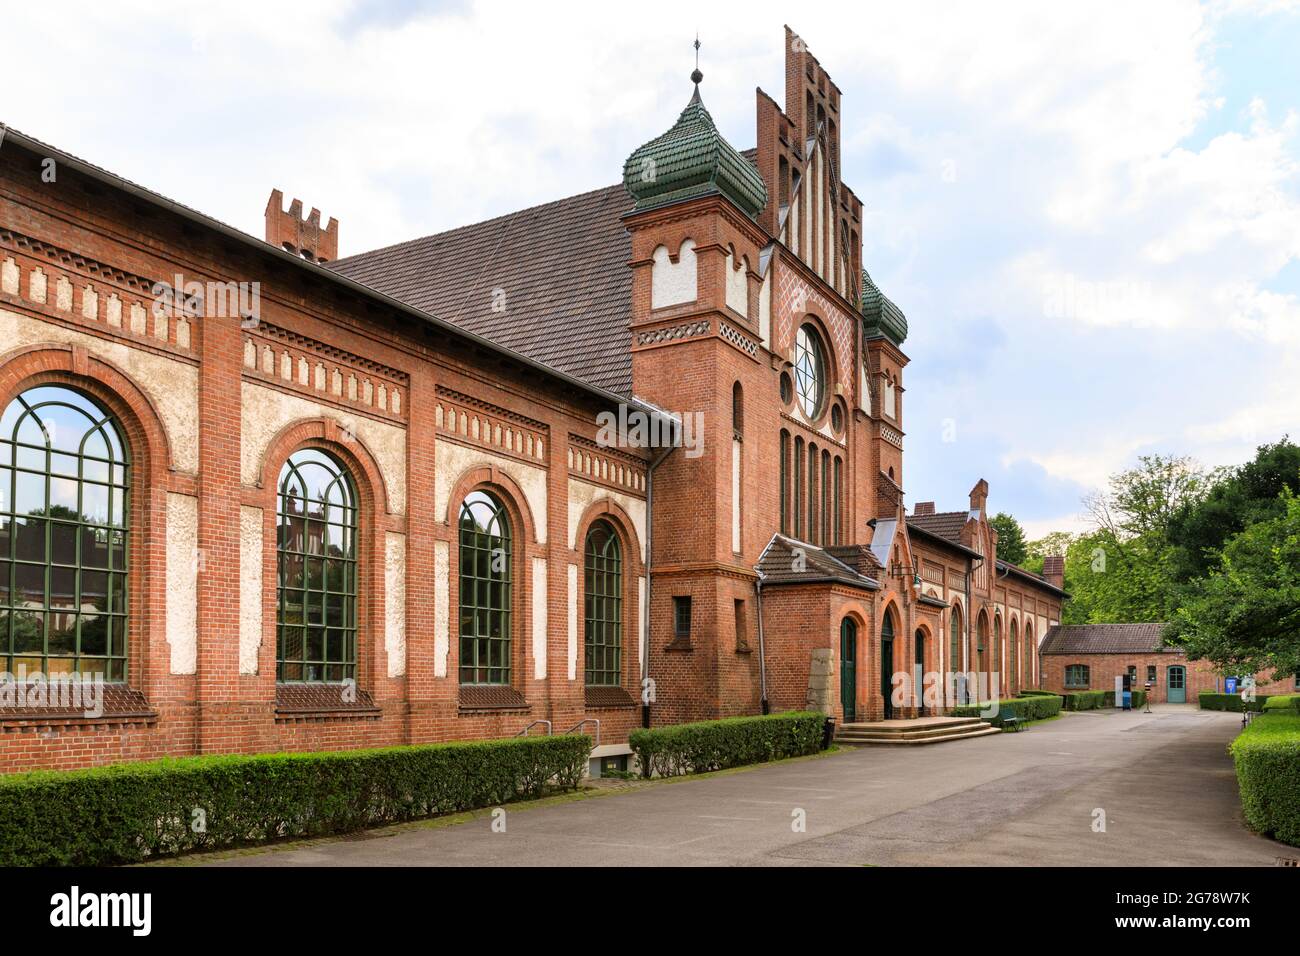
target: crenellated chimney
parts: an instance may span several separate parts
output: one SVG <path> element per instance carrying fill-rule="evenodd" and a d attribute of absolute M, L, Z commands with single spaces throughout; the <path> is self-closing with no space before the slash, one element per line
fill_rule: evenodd
<path fill-rule="evenodd" d="M 283 192 L 273 188 L 265 212 L 265 241 L 312 262 L 324 263 L 335 260 L 338 256 L 338 220 L 332 216 L 326 229 L 321 228 L 321 212 L 313 207 L 306 220 L 302 216 L 303 205 L 300 200 L 294 199 L 287 213 L 283 210 Z"/>
<path fill-rule="evenodd" d="M 1045 556 L 1042 577 L 1057 588 L 1063 588 L 1065 560 L 1063 556 L 1057 555 Z"/>

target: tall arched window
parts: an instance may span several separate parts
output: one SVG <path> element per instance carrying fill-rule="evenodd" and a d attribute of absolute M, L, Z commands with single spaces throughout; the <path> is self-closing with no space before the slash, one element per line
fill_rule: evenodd
<path fill-rule="evenodd" d="M 616 686 L 621 684 L 621 659 L 623 639 L 622 612 L 622 582 L 621 549 L 617 535 L 609 523 L 602 520 L 595 523 L 587 535 L 585 551 L 585 679 L 588 686 Z"/>
<path fill-rule="evenodd" d="M 794 476 L 793 490 L 794 538 L 803 539 L 804 519 L 803 489 L 804 483 L 804 440 L 796 435 L 794 442 L 794 462 L 793 466 Z"/>
<path fill-rule="evenodd" d="M 955 673 L 962 670 L 962 666 L 960 646 L 961 642 L 961 615 L 960 606 L 954 603 L 950 612 L 950 630 L 949 671 Z"/>
<path fill-rule="evenodd" d="M 740 382 L 734 382 L 732 393 L 732 410 L 733 432 L 736 437 L 742 437 L 744 429 L 744 415 L 743 390 Z"/>
<path fill-rule="evenodd" d="M 779 471 L 779 507 L 780 529 L 782 534 L 789 534 L 789 509 L 790 435 L 787 430 L 781 429 L 779 439 L 779 452 L 780 456 Z"/>
<path fill-rule="evenodd" d="M 507 512 L 499 499 L 484 490 L 468 494 L 461 506 L 459 523 L 460 545 L 460 676 L 461 684 L 485 684 L 508 685 L 511 680 L 511 529 Z"/>
<path fill-rule="evenodd" d="M 1018 667 L 1018 630 L 1016 618 L 1012 618 L 1009 625 L 1009 639 L 1008 644 L 1010 655 L 1010 668 L 1009 689 L 1014 693 L 1024 686 L 1021 682 Z"/>
<path fill-rule="evenodd" d="M 61 386 L 37 386 L 11 400 L 0 419 L 0 619 L 0 662 L 8 672 L 98 674 L 112 682 L 126 679 L 127 619 L 129 452 L 118 427 L 110 414 L 80 392 Z"/>
<path fill-rule="evenodd" d="M 1025 654 L 1024 665 L 1026 685 L 1032 687 L 1035 679 L 1034 664 L 1036 658 L 1032 622 L 1027 622 L 1025 626 Z"/>
<path fill-rule="evenodd" d="M 815 443 L 809 442 L 808 450 L 807 501 L 807 541 L 814 544 L 820 543 L 819 539 L 818 496 L 818 482 L 817 482 L 819 455 L 818 449 Z"/>
<path fill-rule="evenodd" d="M 994 666 L 993 668 L 997 675 L 998 686 L 990 689 L 995 693 L 999 693 L 1004 681 L 1004 676 L 1002 670 L 1002 629 L 1001 618 L 997 617 L 994 621 Z"/>
<path fill-rule="evenodd" d="M 278 576 L 277 628 L 277 681 L 340 681 L 355 678 L 357 565 L 356 544 L 357 510 L 354 486 L 346 468 L 328 452 L 309 447 L 293 453 L 280 470 L 277 500 L 277 554 Z"/>

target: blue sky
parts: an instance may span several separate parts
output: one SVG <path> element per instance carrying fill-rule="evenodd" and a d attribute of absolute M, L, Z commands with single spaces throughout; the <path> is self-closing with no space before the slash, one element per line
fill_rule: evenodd
<path fill-rule="evenodd" d="M 132 0 L 115 5 L 55 3 L 6 11 L 6 34 L 34 40 L 8 47 L 0 120 L 258 235 L 267 193 L 275 186 L 339 219 L 345 255 L 616 182 L 628 152 L 669 126 L 690 95 L 691 40 L 701 32 L 704 100 L 728 138 L 741 149 L 754 144 L 755 85 L 782 101 L 783 22 L 797 30 L 842 89 L 843 178 L 866 204 L 865 261 L 877 282 L 909 315 L 905 484 L 910 498 L 957 509 L 978 477 L 990 480 L 992 507 L 1014 512 L 1033 534 L 1080 526 L 1080 497 L 1144 452 L 1190 453 L 1209 465 L 1242 462 L 1258 444 L 1300 427 L 1300 5 L 1281 2 L 1042 4 L 863 3 L 834 5 L 656 3 L 652 11 L 599 4 L 321 2 L 310 7 L 239 2 L 171 9 Z"/>

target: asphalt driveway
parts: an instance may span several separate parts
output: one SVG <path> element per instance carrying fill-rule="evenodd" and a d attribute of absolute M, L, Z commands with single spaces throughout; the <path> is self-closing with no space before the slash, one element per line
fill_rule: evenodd
<path fill-rule="evenodd" d="M 908 865 L 1274 865 L 1278 857 L 1300 857 L 1300 850 L 1252 835 L 1241 822 L 1235 777 L 1225 747 L 1240 727 L 1238 716 L 1167 705 L 1152 714 L 1104 712 L 1072 714 L 1022 731 L 922 747 L 873 747 L 682 781 L 650 783 L 607 796 L 540 805 L 513 804 L 495 819 L 490 813 L 454 825 L 409 826 L 314 843 L 190 860 L 212 865 L 267 866 L 320 865 Z"/>

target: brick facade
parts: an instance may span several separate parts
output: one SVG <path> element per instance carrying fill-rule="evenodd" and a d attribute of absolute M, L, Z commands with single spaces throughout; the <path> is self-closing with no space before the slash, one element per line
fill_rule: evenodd
<path fill-rule="evenodd" d="M 1122 677 L 1131 667 L 1136 669 L 1137 689 L 1145 688 L 1151 667 L 1155 675 L 1150 698 L 1153 703 L 1168 703 L 1169 668 L 1184 668 L 1185 702 L 1195 704 L 1201 692 L 1224 693 L 1224 678 L 1206 661 L 1188 661 L 1181 651 L 1165 651 L 1145 654 L 1043 654 L 1042 659 L 1042 689 L 1060 692 L 1079 690 L 1114 690 L 1116 677 Z M 1256 695 L 1262 697 L 1275 694 L 1292 694 L 1300 690 L 1295 679 L 1270 680 L 1271 674 L 1256 674 Z M 1087 686 L 1066 686 L 1065 673 L 1069 665 L 1083 665 L 1089 668 Z"/>
<path fill-rule="evenodd" d="M 703 194 L 625 216 L 632 294 L 624 312 L 634 400 L 550 369 L 319 266 L 336 255 L 338 224 L 288 223 L 278 195 L 268 205 L 269 243 L 258 242 L 10 131 L 0 155 L 0 403 L 42 383 L 65 383 L 93 397 L 120 422 L 132 459 L 127 686 L 143 695 L 147 710 L 99 717 L 0 714 L 0 770 L 80 766 L 169 755 L 345 748 L 512 735 L 544 720 L 558 733 L 579 725 L 615 745 L 647 716 L 655 724 L 807 706 L 816 689 L 841 719 L 840 634 L 847 619 L 857 631 L 855 716 L 883 717 L 889 688 L 920 662 L 924 672 L 997 671 L 1004 692 L 1037 683 L 1035 644 L 1060 617 L 1060 585 L 999 563 L 982 481 L 954 538 L 911 531 L 904 499 L 903 354 L 899 342 L 863 329 L 860 201 L 839 179 L 840 92 L 800 41 L 788 33 L 785 107 L 759 91 L 756 163 L 770 200 L 755 219 L 722 195 Z M 349 471 L 359 496 L 356 683 L 362 706 L 293 708 L 276 682 L 276 486 L 284 460 L 303 447 L 327 450 Z M 484 695 L 459 685 L 459 503 L 474 490 L 489 490 L 504 503 L 511 525 L 511 695 Z M 594 520 L 614 527 L 622 553 L 621 687 L 594 690 L 584 685 L 584 540 Z M 759 558 L 778 531 L 819 549 L 860 547 L 861 581 L 772 584 L 759 595 Z M 699 449 L 611 448 L 600 440 L 600 416 L 623 408 L 698 414 L 705 431 Z M 257 283 L 259 315 L 159 297 L 158 285 L 179 276 L 208 285 Z M 810 415 L 790 395 L 798 330 L 807 326 L 825 349 L 825 401 Z M 694 293 L 656 308 L 656 284 L 686 261 L 693 269 Z M 674 598 L 691 598 L 691 633 L 675 633 Z M 893 634 L 893 674 L 880 672 L 886 621 Z M 804 457 L 798 485 L 790 474 L 796 442 Z M 953 616 L 959 621 L 959 660 L 950 653 Z M 904 698 L 893 715 L 915 715 L 918 703 Z M 54 183 L 41 176 L 50 156 L 59 168 Z"/>

